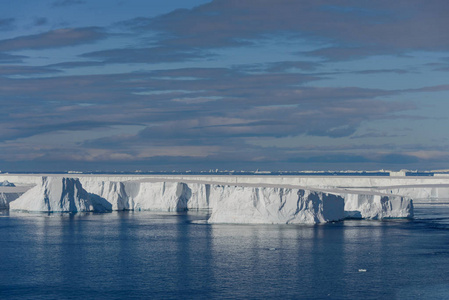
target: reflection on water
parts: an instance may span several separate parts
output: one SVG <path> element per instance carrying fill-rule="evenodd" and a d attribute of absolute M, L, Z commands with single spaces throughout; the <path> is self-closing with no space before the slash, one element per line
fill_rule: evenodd
<path fill-rule="evenodd" d="M 359 298 L 372 299 L 421 297 L 430 291 L 437 296 L 448 296 L 449 276 L 449 221 L 449 208 L 424 207 L 417 210 L 417 220 L 363 221 L 352 220 L 315 226 L 281 225 L 210 225 L 195 221 L 207 219 L 206 213 L 186 213 L 176 214 L 141 212 L 119 212 L 104 214 L 32 214 L 3 212 L 0 221 L 0 298 L 44 299 L 49 298 L 105 298 L 109 299 L 138 298 L 281 298 L 328 299 Z"/>

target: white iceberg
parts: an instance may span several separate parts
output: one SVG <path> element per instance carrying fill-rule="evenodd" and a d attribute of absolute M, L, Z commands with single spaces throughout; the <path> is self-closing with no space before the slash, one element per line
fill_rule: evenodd
<path fill-rule="evenodd" d="M 40 184 L 29 190 L 17 199 L 13 201 L 9 204 L 11 210 L 17 210 L 41 212 L 76 212 L 95 211 L 102 212 L 111 210 L 110 203 L 96 195 L 90 194 L 82 188 L 81 184 L 78 179 L 72 178 L 48 177 L 43 177 Z"/>
<path fill-rule="evenodd" d="M 412 218 L 414 214 L 413 204 L 412 200 L 402 196 L 374 194 L 345 194 L 345 205 L 344 209 L 346 218 L 380 219 L 391 218 Z"/>
<path fill-rule="evenodd" d="M 344 199 L 337 195 L 307 190 L 297 189 L 264 187 L 260 188 L 252 187 L 226 186 L 215 185 L 211 187 L 210 197 L 216 201 L 209 219 L 207 223 L 260 223 L 283 224 L 312 224 L 342 220 L 344 217 Z"/>
<path fill-rule="evenodd" d="M 85 176 L 64 178 L 60 176 L 42 177 L 28 175 L 21 180 L 19 175 L 12 178 L 21 184 L 31 183 L 38 184 L 29 190 L 16 200 L 18 195 L 0 196 L 0 207 L 16 210 L 51 212 L 64 212 L 130 210 L 178 211 L 210 209 L 212 213 L 208 223 L 266 223 L 285 224 L 296 223 L 313 224 L 341 220 L 345 218 L 368 218 L 372 219 L 393 218 L 413 218 L 413 203 L 409 198 L 370 190 L 349 191 L 337 188 L 323 190 L 319 187 L 301 188 L 284 183 L 275 185 L 264 182 L 265 178 L 251 178 L 252 183 L 241 183 L 237 182 L 222 184 L 210 181 L 208 177 L 182 181 L 177 178 L 156 177 L 152 178 L 108 176 Z M 226 177 L 221 180 L 229 180 L 233 178 Z"/>

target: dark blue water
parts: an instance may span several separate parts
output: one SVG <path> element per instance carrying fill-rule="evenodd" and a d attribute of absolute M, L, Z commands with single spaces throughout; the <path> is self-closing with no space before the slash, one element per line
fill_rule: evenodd
<path fill-rule="evenodd" d="M 285 299 L 449 299 L 449 207 L 441 206 L 416 207 L 416 221 L 359 221 L 353 220 L 317 226 L 267 225 L 207 225 L 200 222 L 208 216 L 200 213 L 170 214 L 143 212 L 118 212 L 106 214 L 49 214 L 3 213 L 0 218 L 0 299 L 123 299 L 127 298 L 142 299 L 197 299 L 230 298 L 263 299 L 274 298 Z"/>

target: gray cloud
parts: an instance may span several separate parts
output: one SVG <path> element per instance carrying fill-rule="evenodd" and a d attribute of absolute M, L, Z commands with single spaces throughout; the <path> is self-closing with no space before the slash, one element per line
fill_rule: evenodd
<path fill-rule="evenodd" d="M 15 26 L 15 19 L 13 18 L 3 18 L 5 19 L 0 19 L 0 31 L 7 31 L 13 29 Z"/>
<path fill-rule="evenodd" d="M 333 46 L 308 52 L 309 55 L 325 57 L 333 60 L 350 59 L 369 55 L 388 54 L 399 54 L 411 50 L 441 50 L 449 48 L 449 33 L 440 29 L 449 27 L 449 21 L 445 13 L 449 8 L 447 2 L 439 0 L 429 2 L 423 0 L 399 1 L 393 2 L 384 0 L 372 2 L 364 2 L 349 0 L 337 1 L 304 1 L 282 0 L 273 5 L 272 1 L 233 1 L 216 0 L 189 10 L 182 9 L 154 18 L 138 18 L 121 23 L 129 28 L 142 32 L 158 30 L 164 34 L 159 44 L 167 46 L 201 48 L 215 48 L 247 45 L 259 39 L 287 36 L 291 38 L 306 38 L 311 41 L 324 42 Z"/>
<path fill-rule="evenodd" d="M 394 49 L 390 47 L 368 46 L 351 47 L 343 46 L 335 46 L 333 47 L 328 47 L 306 52 L 298 52 L 301 54 L 320 57 L 331 61 L 336 60 L 346 60 L 357 59 L 362 58 L 368 56 L 392 54 L 399 54 L 405 50 L 400 50 Z"/>
<path fill-rule="evenodd" d="M 107 63 L 100 61 L 75 61 L 71 62 L 67 62 L 52 64 L 46 66 L 48 67 L 64 69 L 67 69 L 83 67 L 90 67 L 99 66 L 103 66 Z"/>
<path fill-rule="evenodd" d="M 0 52 L 0 64 L 9 63 L 19 63 L 23 61 L 23 59 L 27 58 L 26 56 L 20 55 L 14 55 Z"/>
<path fill-rule="evenodd" d="M 98 51 L 82 54 L 81 57 L 85 57 L 99 59 L 103 60 L 107 63 L 148 63 L 171 62 L 175 62 L 206 58 L 211 56 L 211 54 L 201 51 L 193 49 L 186 49 L 171 47 L 154 47 L 150 48 L 132 48 L 114 49 Z"/>
<path fill-rule="evenodd" d="M 373 74 L 384 73 L 388 73 L 403 74 L 410 73 L 412 72 L 407 70 L 401 69 L 377 69 L 379 70 L 373 69 L 375 70 L 370 70 L 354 71 L 351 73 L 358 74 Z"/>
<path fill-rule="evenodd" d="M 57 0 L 59 1 L 54 1 L 52 4 L 53 7 L 65 7 L 69 6 L 82 4 L 86 3 L 86 1 L 80 0 Z"/>
<path fill-rule="evenodd" d="M 4 66 L 0 66 L 0 76 L 11 75 L 20 75 L 41 74 L 45 74 L 61 72 L 58 70 L 53 68 L 45 67 L 20 66 L 16 65 L 2 65 Z"/>
<path fill-rule="evenodd" d="M 117 125 L 138 124 L 147 127 L 134 137 L 136 145 L 148 140 L 161 145 L 173 144 L 221 146 L 242 143 L 238 138 L 251 137 L 274 137 L 295 136 L 303 134 L 334 137 L 347 136 L 353 133 L 363 121 L 394 117 L 397 112 L 415 109 L 412 105 L 383 101 L 378 99 L 398 92 L 350 87 L 340 88 L 315 88 L 301 86 L 315 78 L 298 74 L 251 74 L 232 69 L 220 69 L 192 68 L 125 74 L 16 79 L 0 78 L 0 102 L 14 100 L 15 106 L 6 106 L 2 111 L 0 139 L 13 140 L 19 137 L 30 136 L 51 131 L 80 129 L 69 125 L 95 120 L 100 124 L 112 125 L 111 120 Z M 37 72 L 18 68 L 8 71 Z M 21 123 L 34 125 L 26 127 L 17 127 Z M 54 68 L 44 67 L 42 71 L 52 71 Z"/>
<path fill-rule="evenodd" d="M 48 19 L 44 17 L 38 17 L 40 18 L 35 18 L 33 25 L 36 26 L 42 26 L 47 24 L 48 23 Z"/>
<path fill-rule="evenodd" d="M 49 31 L 39 34 L 24 36 L 3 40 L 0 41 L 0 51 L 10 51 L 28 49 L 44 49 L 78 45 L 81 44 L 91 43 L 106 37 L 106 35 L 99 27 L 87 27 L 83 28 L 74 28 L 58 29 Z"/>
<path fill-rule="evenodd" d="M 408 112 L 418 108 L 406 101 L 395 101 L 393 96 L 408 93 L 448 91 L 447 85 L 398 90 L 360 88 L 348 82 L 346 86 L 324 87 L 317 81 L 342 74 L 408 73 L 412 70 L 394 66 L 353 70 L 334 70 L 329 62 L 379 55 L 403 55 L 412 50 L 446 51 L 449 45 L 448 33 L 440 29 L 449 27 L 445 12 L 449 5 L 440 0 L 381 1 L 305 1 L 281 0 L 240 1 L 218 0 L 187 10 L 179 10 L 154 18 L 136 18 L 112 27 L 121 31 L 124 43 L 109 49 L 93 47 L 71 61 L 42 66 L 16 65 L 28 58 L 11 53 L 27 49 L 39 50 L 92 43 L 111 36 L 100 27 L 61 29 L 0 41 L 0 162 L 11 158 L 20 161 L 49 162 L 58 161 L 103 166 L 113 161 L 115 165 L 138 166 L 144 164 L 171 166 L 182 165 L 215 166 L 285 166 L 343 164 L 387 165 L 392 164 L 416 164 L 429 162 L 410 152 L 424 148 L 418 145 L 405 150 L 394 144 L 373 145 L 357 144 L 373 138 L 393 138 L 395 133 L 375 132 L 356 134 L 364 122 L 412 118 Z M 250 45 L 255 51 L 266 42 L 275 45 L 280 40 L 286 51 L 264 63 L 211 68 L 179 68 L 179 64 L 171 64 L 172 69 L 115 74 L 67 76 L 62 74 L 82 74 L 83 70 L 70 70 L 86 67 L 86 72 L 108 64 L 121 64 L 199 62 L 204 66 L 207 59 L 212 59 L 216 65 L 226 65 L 229 60 L 219 61 L 218 53 L 223 49 Z M 300 147 L 270 145 L 267 141 L 308 138 L 317 135 L 317 140 L 345 138 L 355 144 L 329 147 L 330 142 L 321 148 L 307 143 Z M 48 144 L 38 142 L 43 138 L 54 140 L 63 135 L 77 137 L 77 141 L 67 145 Z M 77 0 L 52 1 L 54 8 L 85 3 Z M 35 19 L 35 26 L 46 25 L 47 19 Z M 6 28 L 14 25 L 14 19 L 5 19 Z M 134 129 L 114 130 L 128 126 Z M 112 66 L 108 71 L 121 69 Z M 261 53 L 261 61 L 267 53 Z"/>

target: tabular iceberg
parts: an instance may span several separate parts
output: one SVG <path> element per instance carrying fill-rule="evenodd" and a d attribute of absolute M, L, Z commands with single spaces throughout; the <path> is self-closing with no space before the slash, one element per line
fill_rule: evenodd
<path fill-rule="evenodd" d="M 400 196 L 391 195 L 361 194 L 347 194 L 345 197 L 345 217 L 350 218 L 384 219 L 385 218 L 412 218 L 414 213 L 413 204 L 410 199 Z"/>
<path fill-rule="evenodd" d="M 213 186 L 210 193 L 212 198 L 216 199 L 211 216 L 207 223 L 261 223 L 284 224 L 312 224 L 342 220 L 344 217 L 344 199 L 336 195 L 299 189 L 277 188 L 234 187 L 228 186 Z"/>
<path fill-rule="evenodd" d="M 159 182 L 154 178 L 147 180 L 142 179 L 109 181 L 94 177 L 46 177 L 41 178 L 37 185 L 29 190 L 16 200 L 0 197 L 0 207 L 7 208 L 8 204 L 11 210 L 39 211 L 44 212 L 65 212 L 129 210 L 181 211 L 207 209 L 212 210 L 208 223 L 236 223 L 313 224 L 341 220 L 345 218 L 369 218 L 373 219 L 392 218 L 413 218 L 413 205 L 410 199 L 394 195 L 388 195 L 371 191 L 360 192 L 337 189 L 325 190 L 268 185 L 270 184 L 234 184 L 204 183 L 196 181 L 187 183 L 161 178 Z"/>
<path fill-rule="evenodd" d="M 42 212 L 74 212 L 95 211 L 102 212 L 111 210 L 110 203 L 96 195 L 90 194 L 82 188 L 81 184 L 78 179 L 70 178 L 46 177 L 42 177 L 42 183 L 29 190 L 17 199 L 9 204 L 11 210 L 18 210 Z"/>

